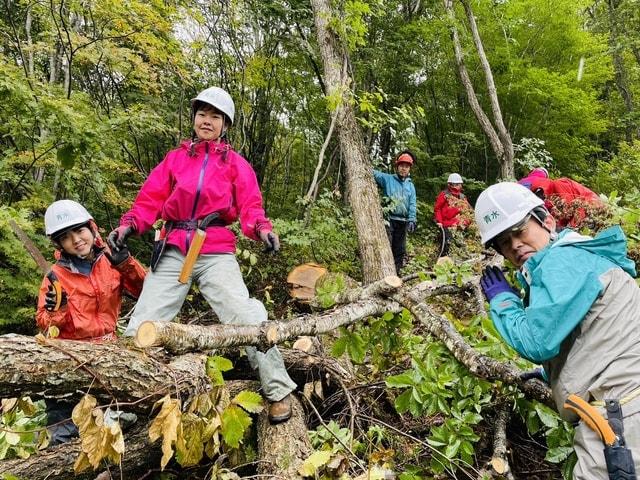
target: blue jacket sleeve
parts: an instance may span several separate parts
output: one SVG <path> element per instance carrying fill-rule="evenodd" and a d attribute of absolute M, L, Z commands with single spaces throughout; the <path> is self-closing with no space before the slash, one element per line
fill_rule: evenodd
<path fill-rule="evenodd" d="M 374 178 L 377 184 L 381 187 L 386 190 L 387 178 L 385 178 L 389 175 L 376 170 L 373 170 Z"/>
<path fill-rule="evenodd" d="M 416 222 L 417 218 L 417 207 L 416 203 L 417 203 L 415 187 L 411 182 L 411 191 L 409 199 L 408 221 Z"/>
<path fill-rule="evenodd" d="M 538 266 L 538 271 L 531 273 L 532 281 L 529 294 L 530 304 L 527 308 L 517 295 L 507 292 L 497 295 L 491 302 L 491 316 L 496 327 L 507 343 L 513 347 L 520 355 L 536 363 L 544 362 L 556 356 L 559 352 L 561 344 L 584 318 L 601 292 L 603 287 L 596 272 L 603 272 L 602 258 L 578 249 L 558 248 L 552 249 Z"/>

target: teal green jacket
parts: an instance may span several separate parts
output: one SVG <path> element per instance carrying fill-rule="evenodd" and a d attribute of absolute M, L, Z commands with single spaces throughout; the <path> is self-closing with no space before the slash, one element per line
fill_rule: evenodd
<path fill-rule="evenodd" d="M 558 355 L 562 343 L 582 321 L 603 292 L 602 275 L 613 269 L 621 269 L 635 277 L 635 265 L 626 255 L 626 239 L 620 227 L 616 226 L 603 231 L 593 238 L 580 235 L 568 229 L 560 233 L 558 239 L 526 261 L 517 277 L 525 291 L 524 300 L 512 293 L 507 292 L 497 295 L 491 302 L 491 315 L 497 329 L 506 341 L 523 357 L 537 363 L 542 363 Z"/>
<path fill-rule="evenodd" d="M 396 206 L 394 210 L 389 217 L 395 220 L 416 222 L 417 214 L 417 204 L 415 187 L 410 177 L 402 179 L 396 174 L 389 174 L 374 170 L 374 177 L 376 182 L 382 189 L 384 195 L 394 201 Z"/>

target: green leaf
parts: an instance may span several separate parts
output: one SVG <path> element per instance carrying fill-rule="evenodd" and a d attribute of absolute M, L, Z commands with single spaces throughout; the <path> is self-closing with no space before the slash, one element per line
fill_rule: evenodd
<path fill-rule="evenodd" d="M 230 370 L 234 367 L 231 361 L 223 357 L 219 356 L 212 356 L 207 358 L 206 365 L 206 370 L 207 376 L 211 379 L 213 386 L 220 386 L 224 385 L 224 380 L 222 374 L 222 372 Z"/>
<path fill-rule="evenodd" d="M 390 388 L 402 388 L 411 387 L 415 385 L 415 381 L 411 372 L 406 372 L 401 374 L 387 377 L 385 381 L 386 386 Z"/>
<path fill-rule="evenodd" d="M 395 408 L 398 413 L 404 413 L 409 410 L 410 406 L 411 406 L 412 392 L 413 389 L 408 389 L 396 398 L 394 404 Z"/>
<path fill-rule="evenodd" d="M 253 413 L 257 413 L 263 410 L 262 397 L 258 393 L 250 391 L 242 391 L 237 394 L 231 402 L 240 406 L 249 412 Z"/>
<path fill-rule="evenodd" d="M 535 410 L 537 413 L 540 419 L 547 428 L 553 428 L 558 426 L 559 419 L 556 413 L 549 408 L 541 404 L 537 403 L 535 406 Z"/>
<path fill-rule="evenodd" d="M 252 422 L 251 417 L 241 408 L 235 405 L 229 405 L 223 412 L 221 417 L 222 425 L 222 435 L 225 442 L 228 445 L 233 448 L 238 448 L 243 438 L 245 432 Z"/>
<path fill-rule="evenodd" d="M 298 471 L 301 475 L 305 477 L 309 477 L 314 476 L 319 468 L 327 464 L 331 458 L 332 452 L 324 450 L 326 451 L 316 451 L 311 454 L 299 469 Z"/>
<path fill-rule="evenodd" d="M 551 463 L 559 463 L 563 461 L 568 458 L 571 453 L 573 452 L 573 448 L 568 446 L 562 446 L 554 448 L 548 450 L 545 456 L 545 460 Z"/>

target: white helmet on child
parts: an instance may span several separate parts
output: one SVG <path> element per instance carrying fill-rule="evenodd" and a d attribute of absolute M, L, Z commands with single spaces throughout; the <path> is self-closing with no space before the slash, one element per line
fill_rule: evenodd
<path fill-rule="evenodd" d="M 481 242 L 485 245 L 501 233 L 513 227 L 523 220 L 534 208 L 545 205 L 543 201 L 527 188 L 517 183 L 511 182 L 503 182 L 490 186 L 481 193 L 475 204 L 475 217 L 481 236 Z"/>
<path fill-rule="evenodd" d="M 193 110 L 196 101 L 198 101 L 206 103 L 214 107 L 228 117 L 232 125 L 234 121 L 235 106 L 232 98 L 227 91 L 219 87 L 210 87 L 200 92 L 195 98 L 191 99 L 192 109 Z"/>
<path fill-rule="evenodd" d="M 457 173 L 451 173 L 448 178 L 447 183 L 454 184 L 462 184 L 463 182 L 463 180 L 461 176 Z"/>
<path fill-rule="evenodd" d="M 69 228 L 76 225 L 81 225 L 94 219 L 85 208 L 77 202 L 70 200 L 60 200 L 51 204 L 47 209 L 45 213 L 45 231 L 47 236 L 52 236 Z"/>

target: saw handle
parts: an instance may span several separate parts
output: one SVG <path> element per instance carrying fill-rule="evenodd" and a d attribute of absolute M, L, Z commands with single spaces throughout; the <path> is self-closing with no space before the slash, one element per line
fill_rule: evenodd
<path fill-rule="evenodd" d="M 182 269 L 179 276 L 178 281 L 183 284 L 187 283 L 191 275 L 193 268 L 206 237 L 206 232 L 199 228 L 195 232 L 194 237 L 192 240 L 191 244 L 184 261 Z"/>
<path fill-rule="evenodd" d="M 49 271 L 46 276 L 50 283 L 52 288 L 55 293 L 55 304 L 51 311 L 59 311 L 63 298 L 62 288 L 59 280 L 56 275 L 53 271 Z"/>
<path fill-rule="evenodd" d="M 606 446 L 611 446 L 616 443 L 617 438 L 613 430 L 607 421 L 598 410 L 583 399 L 575 394 L 570 394 L 564 404 L 564 408 L 574 412 L 593 430 L 597 433 Z"/>

